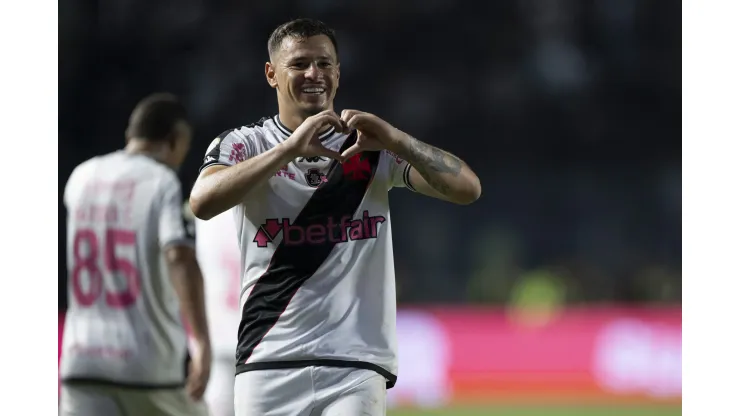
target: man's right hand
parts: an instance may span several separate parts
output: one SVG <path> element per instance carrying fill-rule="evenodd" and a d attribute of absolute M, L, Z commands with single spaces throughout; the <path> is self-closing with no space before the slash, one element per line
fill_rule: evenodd
<path fill-rule="evenodd" d="M 197 401 L 201 400 L 205 392 L 210 377 L 212 356 L 210 345 L 204 345 L 199 348 L 191 359 L 189 370 L 188 378 L 186 382 L 186 392 L 193 400 Z"/>
<path fill-rule="evenodd" d="M 253 189 L 263 184 L 276 175 L 277 171 L 290 162 L 300 157 L 327 157 L 341 161 L 345 160 L 340 153 L 324 147 L 318 137 L 321 131 L 327 126 L 334 126 L 339 132 L 347 133 L 347 125 L 330 109 L 307 118 L 293 133 L 292 135 L 278 146 L 232 166 L 213 165 L 205 168 L 200 174 L 191 192 L 190 199 L 190 206 L 196 216 L 203 220 L 207 220 L 243 202 L 247 194 Z"/>
<path fill-rule="evenodd" d="M 333 110 L 325 110 L 306 119 L 293 133 L 284 143 L 293 159 L 300 157 L 313 157 L 318 156 L 329 157 L 337 160 L 342 161 L 343 159 L 340 153 L 326 148 L 322 144 L 318 137 L 320 132 L 325 126 L 332 125 L 339 132 L 347 133 L 348 129 L 347 126 Z"/>

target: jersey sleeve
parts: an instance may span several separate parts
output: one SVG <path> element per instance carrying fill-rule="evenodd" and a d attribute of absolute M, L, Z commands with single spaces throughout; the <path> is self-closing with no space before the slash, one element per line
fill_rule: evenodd
<path fill-rule="evenodd" d="M 207 167 L 217 165 L 232 166 L 256 155 L 257 152 L 253 141 L 242 132 L 243 129 L 231 129 L 222 133 L 211 142 L 207 150 L 202 164 L 200 168 L 201 171 Z"/>
<path fill-rule="evenodd" d="M 385 149 L 384 154 L 389 171 L 390 184 L 389 188 L 396 187 L 405 187 L 414 192 L 416 192 L 410 182 L 409 177 L 411 166 L 409 163 L 392 152 Z"/>
<path fill-rule="evenodd" d="M 77 190 L 76 188 L 77 178 L 79 175 L 80 166 L 77 166 L 70 175 L 65 185 L 63 196 L 63 201 L 65 208 L 69 209 L 72 201 L 73 197 Z"/>
<path fill-rule="evenodd" d="M 162 202 L 160 206 L 158 226 L 159 242 L 161 248 L 176 245 L 182 245 L 195 246 L 195 227 L 192 214 L 191 216 L 189 209 L 183 199 L 181 185 L 173 173 L 173 177 L 164 181 L 164 187 L 162 191 Z"/>
<path fill-rule="evenodd" d="M 65 185 L 63 197 L 63 202 L 66 209 L 70 209 L 75 202 L 79 200 L 84 191 L 85 181 L 90 174 L 90 167 L 94 160 L 89 160 L 77 166 L 74 169 L 70 175 Z"/>

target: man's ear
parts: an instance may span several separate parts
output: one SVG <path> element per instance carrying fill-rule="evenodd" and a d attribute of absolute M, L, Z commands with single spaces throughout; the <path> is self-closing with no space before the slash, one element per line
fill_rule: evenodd
<path fill-rule="evenodd" d="M 268 84 L 273 88 L 277 88 L 278 84 L 276 76 L 276 74 L 274 66 L 271 62 L 266 62 L 265 65 L 265 74 Z"/>
<path fill-rule="evenodd" d="M 174 131 L 169 133 L 166 139 L 166 141 L 168 144 L 171 151 L 175 150 L 177 146 L 177 135 Z"/>

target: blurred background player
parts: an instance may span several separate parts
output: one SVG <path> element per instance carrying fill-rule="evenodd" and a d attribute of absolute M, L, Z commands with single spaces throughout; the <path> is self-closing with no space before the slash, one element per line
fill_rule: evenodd
<path fill-rule="evenodd" d="M 213 362 L 210 380 L 204 397 L 211 416 L 234 416 L 234 371 L 236 363 L 234 353 L 237 345 L 235 331 L 239 324 L 240 319 L 239 298 L 241 285 L 240 252 L 233 218 L 230 212 L 226 212 L 206 221 L 195 219 L 197 239 L 196 246 L 197 257 L 204 276 L 207 315 L 213 350 Z"/>
<path fill-rule="evenodd" d="M 209 378 L 211 350 L 204 304 L 203 283 L 194 248 L 194 227 L 185 220 L 181 186 L 175 171 L 187 156 L 191 140 L 191 129 L 184 106 L 171 94 L 154 94 L 142 100 L 132 112 L 126 134 L 126 148 L 85 161 L 74 169 L 65 188 L 64 201 L 67 211 L 67 252 L 69 305 L 66 320 L 60 372 L 62 383 L 60 406 L 62 415 L 206 415 L 205 405 L 201 399 Z M 182 320 L 183 314 L 191 331 L 196 349 L 188 367 L 187 337 Z"/>
<path fill-rule="evenodd" d="M 339 82 L 339 64 L 334 31 L 318 20 L 298 19 L 279 26 L 269 38 L 265 75 L 270 86 L 276 90 L 279 114 L 251 125 L 225 131 L 211 142 L 189 201 L 196 217 L 207 220 L 231 210 L 239 237 L 243 267 L 241 309 L 236 359 L 235 408 L 236 416 L 385 415 L 387 388 L 394 385 L 397 377 L 395 281 L 388 192 L 393 187 L 406 187 L 425 195 L 460 204 L 475 202 L 481 191 L 478 177 L 458 157 L 415 139 L 372 114 L 354 110 L 343 110 L 341 118 L 334 112 L 334 100 Z"/>

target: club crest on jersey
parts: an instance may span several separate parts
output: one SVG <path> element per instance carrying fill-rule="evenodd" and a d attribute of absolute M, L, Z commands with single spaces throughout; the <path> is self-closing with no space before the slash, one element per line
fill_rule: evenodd
<path fill-rule="evenodd" d="M 343 175 L 353 180 L 360 180 L 367 179 L 372 172 L 372 168 L 369 160 L 360 153 L 358 153 L 351 157 L 342 164 Z"/>
<path fill-rule="evenodd" d="M 320 171 L 320 170 L 315 168 L 311 168 L 304 174 L 305 178 L 308 185 L 312 187 L 318 187 L 322 182 L 327 182 L 327 178 L 325 174 Z"/>
<path fill-rule="evenodd" d="M 238 163 L 245 161 L 247 158 L 247 153 L 246 146 L 242 143 L 234 143 L 232 146 L 232 150 L 228 161 L 234 161 Z"/>
<path fill-rule="evenodd" d="M 387 219 L 382 216 L 370 216 L 366 209 L 360 219 L 352 220 L 349 215 L 344 216 L 338 222 L 332 217 L 327 218 L 325 223 L 316 223 L 306 226 L 291 224 L 289 219 L 285 218 L 281 219 L 274 218 L 266 220 L 265 224 L 261 225 L 253 240 L 259 247 L 267 247 L 269 243 L 273 243 L 282 231 L 283 236 L 282 243 L 287 246 L 295 246 L 307 244 L 341 243 L 372 238 L 377 238 L 380 226 Z"/>

